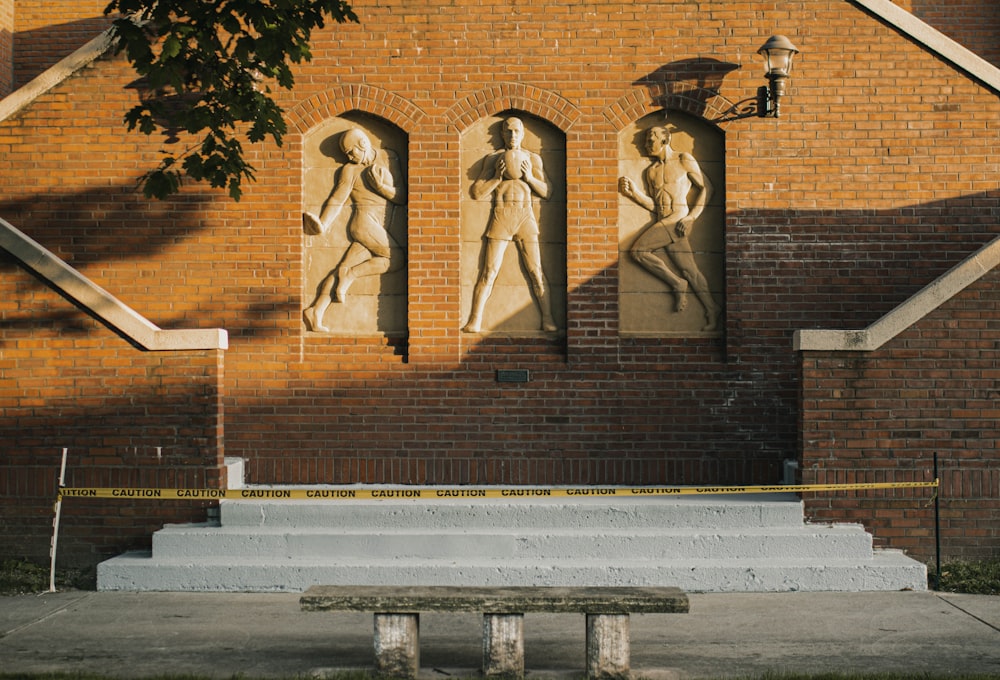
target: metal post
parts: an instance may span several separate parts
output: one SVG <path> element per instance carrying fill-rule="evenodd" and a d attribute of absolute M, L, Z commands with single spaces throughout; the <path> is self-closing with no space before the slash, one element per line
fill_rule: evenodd
<path fill-rule="evenodd" d="M 939 475 L 938 460 L 938 455 L 936 451 L 933 456 L 933 475 L 938 484 L 934 494 L 934 510 L 935 532 L 936 559 L 935 582 L 935 590 L 940 590 L 941 568 L 940 516 L 940 504 L 941 484 Z"/>
<path fill-rule="evenodd" d="M 56 592 L 56 573 L 57 545 L 60 521 L 62 500 L 61 491 L 65 486 L 65 473 L 68 448 L 63 448 L 62 453 L 61 465 L 58 483 L 58 489 L 53 522 L 53 532 L 50 544 L 49 592 L 53 593 Z"/>

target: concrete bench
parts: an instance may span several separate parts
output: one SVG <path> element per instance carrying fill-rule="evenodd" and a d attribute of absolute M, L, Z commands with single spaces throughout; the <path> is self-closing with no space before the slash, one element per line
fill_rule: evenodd
<path fill-rule="evenodd" d="M 489 678 L 524 678 L 523 614 L 528 613 L 582 613 L 586 615 L 586 676 L 592 680 L 629 677 L 630 671 L 630 636 L 629 615 L 633 613 L 686 613 L 689 609 L 687 594 L 677 588 L 657 587 L 461 587 L 439 586 L 392 587 L 378 586 L 313 586 L 300 597 L 301 609 L 308 611 L 366 611 L 374 613 L 374 644 L 376 672 L 383 677 L 415 678 L 419 670 L 419 612 L 483 612 L 483 676 Z"/>

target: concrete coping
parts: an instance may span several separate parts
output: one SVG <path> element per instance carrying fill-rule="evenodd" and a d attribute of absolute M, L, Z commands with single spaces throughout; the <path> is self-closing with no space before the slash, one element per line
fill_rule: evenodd
<path fill-rule="evenodd" d="M 228 333 L 223 329 L 186 329 L 168 330 L 160 329 L 134 310 L 88 279 L 53 253 L 0 217 L 0 246 L 21 262 L 26 267 L 48 282 L 50 286 L 83 308 L 108 327 L 124 335 L 144 349 L 154 351 L 228 349 Z"/>
<path fill-rule="evenodd" d="M 4 220 L 0 218 L 0 246 L 45 280 L 54 288 L 85 309 L 107 326 L 121 333 L 144 349 L 155 351 L 221 349 L 228 349 L 228 333 L 223 329 L 187 329 L 165 330 L 156 326 L 106 291 L 99 287 L 42 246 Z M 103 55 L 110 48 L 110 29 L 103 32 L 22 87 L 0 101 L 0 121 L 12 117 L 42 95 Z"/>
<path fill-rule="evenodd" d="M 816 350 L 823 351 L 874 351 L 916 323 L 1000 264 L 1000 237 L 996 237 L 969 257 L 923 288 L 919 292 L 865 329 L 845 330 L 799 330 L 794 333 L 794 348 L 798 351 Z"/>
<path fill-rule="evenodd" d="M 412 613 L 432 611 L 471 611 L 487 613 L 576 613 L 599 614 L 664 613 L 686 613 L 690 610 L 687 594 L 678 588 L 664 587 L 477 587 L 424 586 L 311 586 L 300 598 L 300 607 L 306 611 L 350 611 Z"/>
<path fill-rule="evenodd" d="M 850 0 L 855 4 L 866 9 L 915 41 L 981 82 L 996 92 L 1000 92 L 1000 69 L 954 40 L 948 37 L 922 20 L 895 4 L 890 0 Z"/>
<path fill-rule="evenodd" d="M 70 54 L 0 101 L 0 121 L 10 118 L 29 105 L 36 99 L 100 57 L 108 50 L 111 44 L 110 29 L 107 29 L 81 47 Z"/>

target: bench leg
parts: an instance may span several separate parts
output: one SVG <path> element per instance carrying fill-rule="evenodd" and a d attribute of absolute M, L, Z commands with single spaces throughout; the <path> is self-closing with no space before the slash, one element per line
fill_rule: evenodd
<path fill-rule="evenodd" d="M 384 613 L 374 613 L 374 637 L 375 671 L 378 676 L 396 678 L 416 678 L 419 670 L 419 614 L 413 613 L 404 614 Z"/>
<path fill-rule="evenodd" d="M 588 680 L 618 680 L 630 677 L 630 626 L 628 614 L 586 614 L 586 641 L 587 675 Z"/>
<path fill-rule="evenodd" d="M 490 679 L 521 680 L 524 676 L 524 655 L 523 614 L 517 613 L 485 613 L 483 619 L 483 676 Z"/>

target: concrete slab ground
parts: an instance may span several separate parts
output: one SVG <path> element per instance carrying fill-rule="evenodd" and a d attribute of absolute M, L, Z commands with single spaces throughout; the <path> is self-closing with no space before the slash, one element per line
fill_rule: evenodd
<path fill-rule="evenodd" d="M 121 678 L 140 678 L 168 674 L 193 674 L 214 678 L 264 678 L 317 677 L 334 668 L 371 668 L 372 618 L 370 614 L 301 612 L 297 594 L 69 592 L 0 598 L 0 668 L 4 673 L 99 672 Z M 915 592 L 805 593 L 691 594 L 689 614 L 639 615 L 632 617 L 632 665 L 637 674 L 660 678 L 720 678 L 774 671 L 814 673 L 829 672 L 903 672 L 1000 675 L 1000 597 Z M 583 672 L 584 660 L 584 619 L 582 615 L 527 614 L 525 621 L 525 657 L 529 677 L 564 677 L 563 671 Z M 446 680 L 455 669 L 477 669 L 481 660 L 480 616 L 473 614 L 425 614 L 421 616 L 421 656 L 426 676 Z"/>

